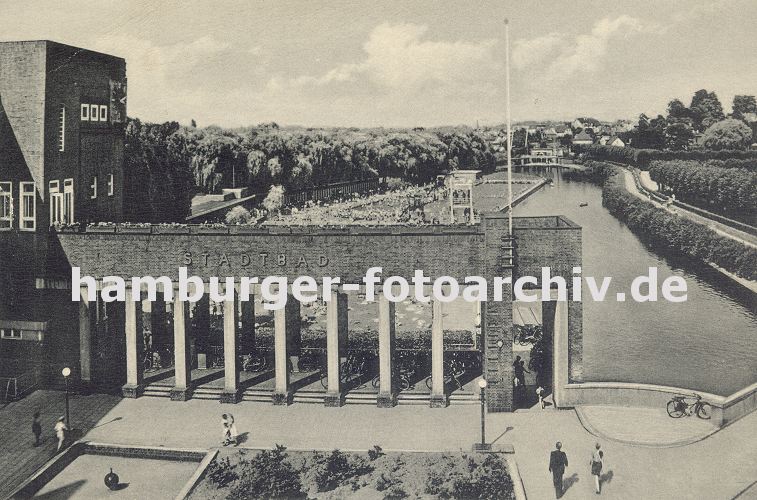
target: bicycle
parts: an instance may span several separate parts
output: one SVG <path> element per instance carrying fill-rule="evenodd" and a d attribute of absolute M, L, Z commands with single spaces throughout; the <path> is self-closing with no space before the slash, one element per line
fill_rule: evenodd
<path fill-rule="evenodd" d="M 341 363 L 339 377 L 340 383 L 344 384 L 353 379 L 360 379 L 364 375 L 366 362 L 365 357 L 354 354 L 349 354 L 343 365 Z M 324 389 L 328 389 L 328 370 L 323 370 L 321 374 L 321 383 Z"/>
<path fill-rule="evenodd" d="M 671 400 L 668 402 L 666 407 L 668 415 L 673 418 L 679 418 L 685 415 L 688 416 L 695 414 L 702 419 L 710 419 L 711 415 L 711 405 L 702 399 L 699 394 L 694 393 L 692 401 L 692 396 L 680 395 L 673 396 Z"/>
<path fill-rule="evenodd" d="M 255 350 L 249 354 L 247 354 L 242 356 L 242 370 L 249 372 L 261 372 L 265 370 L 268 366 L 268 362 L 267 358 L 264 353 L 257 350 Z"/>
<path fill-rule="evenodd" d="M 444 386 L 446 387 L 450 382 L 454 382 L 457 389 L 462 389 L 462 384 L 459 378 L 464 375 L 466 370 L 464 365 L 456 359 L 453 359 L 447 362 L 444 362 Z M 430 374 L 425 380 L 425 384 L 429 391 L 432 390 L 433 382 L 433 378 Z"/>

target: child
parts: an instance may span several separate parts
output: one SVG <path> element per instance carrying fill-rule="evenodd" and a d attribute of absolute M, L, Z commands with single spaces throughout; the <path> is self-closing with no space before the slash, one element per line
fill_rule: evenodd
<path fill-rule="evenodd" d="M 36 411 L 33 416 L 32 431 L 35 437 L 35 442 L 34 447 L 38 447 L 40 443 L 40 438 L 42 430 L 41 424 L 39 418 L 40 420 L 40 412 Z"/>

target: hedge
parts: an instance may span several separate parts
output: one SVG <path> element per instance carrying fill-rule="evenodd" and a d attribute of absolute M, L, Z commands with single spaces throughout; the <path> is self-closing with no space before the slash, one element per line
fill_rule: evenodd
<path fill-rule="evenodd" d="M 603 205 L 617 218 L 623 222 L 634 232 L 647 238 L 652 244 L 712 263 L 736 275 L 749 280 L 757 280 L 757 250 L 729 238 L 721 236 L 705 226 L 667 212 L 656 207 L 649 202 L 633 195 L 627 191 L 620 171 L 615 167 L 607 166 L 607 170 L 611 171 L 603 185 Z"/>
<path fill-rule="evenodd" d="M 706 165 L 696 161 L 675 161 L 655 161 L 651 163 L 649 171 L 652 179 L 658 183 L 666 190 L 672 190 L 678 199 L 702 208 L 727 215 L 735 215 L 753 222 L 757 209 L 757 172 L 751 172 L 742 168 L 724 168 Z"/>
<path fill-rule="evenodd" d="M 618 162 L 634 166 L 643 170 L 648 170 L 651 163 L 656 160 L 670 161 L 675 160 L 695 160 L 700 161 L 717 160 L 725 162 L 742 162 L 746 168 L 755 169 L 757 165 L 757 151 L 727 150 L 716 151 L 708 150 L 674 151 L 647 149 L 638 149 L 630 147 L 621 147 L 595 144 L 576 148 L 579 152 L 584 153 L 592 159 Z"/>

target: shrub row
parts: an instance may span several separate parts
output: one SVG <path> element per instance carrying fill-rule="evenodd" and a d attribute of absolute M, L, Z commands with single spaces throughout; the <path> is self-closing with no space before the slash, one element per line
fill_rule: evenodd
<path fill-rule="evenodd" d="M 757 151 L 725 150 L 716 151 L 708 150 L 674 151 L 647 149 L 640 149 L 629 147 L 621 147 L 595 144 L 581 147 L 577 150 L 593 159 L 618 162 L 634 166 L 643 170 L 648 170 L 651 163 L 656 160 L 668 161 L 675 160 L 691 160 L 700 161 L 717 160 L 727 162 L 744 162 L 738 166 L 754 169 L 757 164 Z"/>
<path fill-rule="evenodd" d="M 714 166 L 708 166 L 696 161 L 673 160 L 675 161 L 655 161 L 651 163 L 649 170 L 651 178 L 665 189 L 673 191 L 677 198 L 705 209 L 726 214 L 738 214 L 747 218 L 753 217 L 757 208 L 757 172 L 751 172 L 742 168 L 722 168 Z"/>
<path fill-rule="evenodd" d="M 644 236 L 654 245 L 710 262 L 743 278 L 757 281 L 757 251 L 729 238 L 721 236 L 709 228 L 659 209 L 650 203 L 631 194 L 626 190 L 622 177 L 616 168 L 608 167 L 615 172 L 610 174 L 604 184 L 603 193 L 603 203 L 613 215 L 622 221 L 633 231 Z"/>

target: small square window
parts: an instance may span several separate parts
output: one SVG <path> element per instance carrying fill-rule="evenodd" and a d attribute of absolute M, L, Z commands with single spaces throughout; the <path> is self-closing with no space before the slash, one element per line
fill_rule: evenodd
<path fill-rule="evenodd" d="M 89 121 L 90 119 L 90 106 L 87 104 L 81 104 L 81 120 L 84 121 Z"/>
<path fill-rule="evenodd" d="M 103 122 L 107 122 L 108 109 L 106 105 L 100 105 L 99 108 L 99 121 Z"/>
<path fill-rule="evenodd" d="M 98 121 L 98 113 L 99 115 L 98 105 L 94 104 L 91 104 L 90 107 L 90 114 L 89 112 L 90 117 L 90 121 Z"/>
<path fill-rule="evenodd" d="M 0 329 L 0 338 L 7 339 L 15 339 L 17 340 L 22 338 L 22 334 L 21 330 L 9 328 L 10 329 Z"/>

